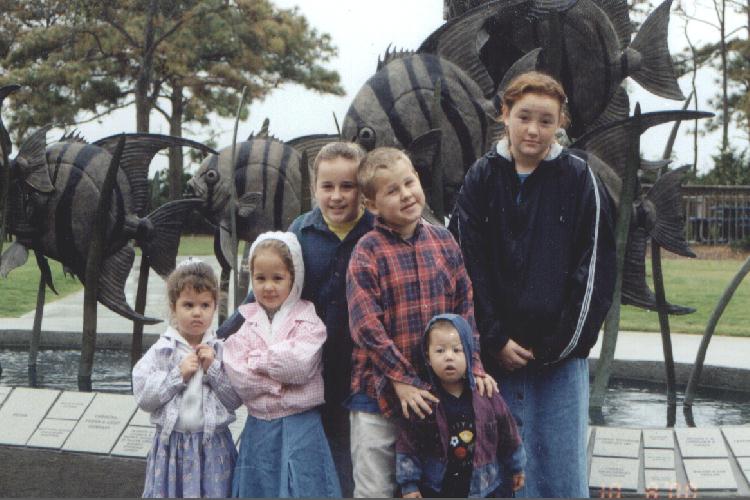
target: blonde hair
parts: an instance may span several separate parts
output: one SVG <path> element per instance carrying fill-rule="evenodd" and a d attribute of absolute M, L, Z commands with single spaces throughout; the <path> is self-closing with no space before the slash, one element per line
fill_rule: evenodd
<path fill-rule="evenodd" d="M 357 172 L 357 182 L 360 190 L 367 200 L 374 200 L 376 192 L 376 188 L 374 180 L 379 170 L 393 168 L 398 161 L 405 161 L 412 169 L 416 173 L 412 163 L 408 156 L 402 151 L 398 149 L 390 147 L 380 147 L 369 152 L 361 162 Z"/>
<path fill-rule="evenodd" d="M 262 251 L 270 251 L 277 255 L 282 261 L 290 274 L 292 284 L 295 280 L 295 270 L 291 250 L 284 241 L 273 238 L 269 238 L 258 243 L 254 250 L 249 262 L 251 276 L 253 272 L 254 262 L 257 255 Z"/>
<path fill-rule="evenodd" d="M 530 71 L 517 76 L 508 85 L 504 91 L 502 97 L 502 108 L 504 113 L 509 113 L 514 105 L 527 94 L 533 93 L 550 97 L 558 101 L 560 105 L 560 127 L 565 128 L 569 125 L 569 120 L 566 103 L 567 103 L 567 97 L 561 84 L 553 77 L 544 73 L 536 71 Z"/>
<path fill-rule="evenodd" d="M 215 304 L 218 303 L 218 282 L 215 274 L 211 266 L 204 262 L 200 261 L 188 261 L 180 264 L 170 274 L 166 280 L 166 286 L 170 308 L 173 312 L 177 301 L 184 290 L 191 289 L 196 293 L 210 292 L 213 298 Z"/>
<path fill-rule="evenodd" d="M 359 164 L 366 155 L 366 151 L 358 144 L 353 142 L 333 142 L 325 145 L 321 148 L 316 156 L 312 167 L 311 180 L 313 188 L 316 184 L 320 163 L 324 161 L 330 161 L 341 158 L 355 162 Z"/>

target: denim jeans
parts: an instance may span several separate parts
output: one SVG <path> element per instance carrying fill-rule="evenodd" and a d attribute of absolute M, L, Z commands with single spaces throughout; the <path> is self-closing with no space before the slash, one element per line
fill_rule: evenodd
<path fill-rule="evenodd" d="M 547 498 L 551 497 L 588 498 L 586 435 L 588 423 L 589 376 L 587 359 L 570 358 L 552 366 L 531 365 L 498 377 L 501 392 L 517 423 L 527 455 L 526 478 L 525 487 L 515 493 L 517 497 Z"/>

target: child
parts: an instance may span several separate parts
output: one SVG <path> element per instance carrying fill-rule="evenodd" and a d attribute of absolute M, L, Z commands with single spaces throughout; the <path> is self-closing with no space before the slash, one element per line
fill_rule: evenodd
<path fill-rule="evenodd" d="M 428 402 L 439 400 L 429 392 L 430 386 L 418 378 L 415 368 L 424 327 L 434 315 L 450 312 L 463 316 L 473 328 L 472 290 L 457 243 L 445 228 L 424 223 L 421 219 L 425 197 L 413 165 L 404 153 L 392 148 L 377 148 L 368 154 L 358 170 L 358 182 L 369 210 L 378 217 L 374 229 L 360 239 L 352 254 L 347 275 L 347 293 L 350 329 L 355 344 L 352 373 L 352 396 L 349 403 L 351 428 L 352 458 L 356 497 L 390 497 L 394 496 L 396 425 L 390 418 L 399 408 L 406 418 L 411 410 L 420 418 L 432 411 Z M 497 390 L 493 379 L 485 375 L 477 354 L 474 367 L 479 393 L 488 395 Z"/>
<path fill-rule="evenodd" d="M 325 322 L 327 335 L 323 350 L 323 376 L 325 392 L 325 404 L 322 408 L 322 421 L 328 438 L 344 497 L 351 497 L 353 492 L 349 438 L 349 422 L 348 411 L 343 404 L 350 394 L 351 376 L 351 361 L 353 345 L 349 329 L 345 276 L 352 250 L 359 239 L 373 227 L 374 217 L 363 205 L 357 183 L 357 167 L 366 154 L 355 142 L 333 142 L 322 147 L 314 161 L 311 176 L 311 189 L 317 205 L 313 210 L 297 217 L 288 229 L 298 237 L 302 251 L 305 270 L 305 280 L 301 297 L 314 303 L 317 315 Z M 227 337 L 241 327 L 244 318 L 237 312 L 223 324 L 216 333 L 220 337 Z M 248 298 L 252 300 L 252 291 Z"/>
<path fill-rule="evenodd" d="M 313 304 L 300 298 L 304 277 L 304 266 L 299 242 L 292 233 L 268 232 L 260 235 L 252 245 L 249 260 L 255 302 L 240 306 L 239 311 L 246 321 L 225 343 L 225 367 L 231 383 L 246 405 L 249 414 L 241 439 L 239 459 L 235 471 L 232 493 L 236 497 L 341 497 L 338 480 L 317 407 L 324 402 L 321 369 L 321 350 L 326 337 L 325 326 L 316 314 Z"/>
<path fill-rule="evenodd" d="M 610 203 L 606 190 L 586 163 L 584 153 L 564 149 L 555 142 L 555 132 L 567 123 L 563 108 L 566 98 L 562 86 L 550 76 L 535 72 L 518 75 L 503 93 L 503 118 L 508 136 L 493 150 L 477 161 L 466 174 L 455 212 L 460 243 L 475 292 L 474 300 L 485 365 L 498 379 L 513 415 L 522 426 L 522 440 L 529 451 L 526 486 L 518 494 L 530 497 L 588 497 L 586 444 L 589 386 L 587 357 L 611 303 L 614 283 L 615 255 Z"/>
<path fill-rule="evenodd" d="M 148 457 L 143 497 L 226 497 L 231 493 L 232 475 L 237 455 L 234 443 L 227 425 L 235 420 L 234 410 L 242 403 L 222 371 L 222 344 L 214 335 L 211 326 L 216 306 L 218 286 L 214 272 L 208 264 L 194 259 L 189 259 L 179 264 L 166 281 L 172 324 L 133 368 L 133 392 L 138 406 L 151 414 L 151 420 L 156 426 L 154 441 Z"/>
<path fill-rule="evenodd" d="M 502 462 L 512 476 L 511 487 L 514 492 L 523 486 L 525 455 L 514 420 L 501 396 L 497 393 L 490 399 L 478 396 L 471 364 L 474 352 L 472 329 L 462 317 L 454 314 L 445 314 L 434 317 L 427 326 L 422 345 L 423 369 L 427 379 L 435 386 L 441 402 L 425 420 L 402 420 L 396 445 L 397 461 L 396 478 L 405 498 L 432 497 L 451 497 L 455 498 L 501 496 L 501 479 L 498 462 Z"/>

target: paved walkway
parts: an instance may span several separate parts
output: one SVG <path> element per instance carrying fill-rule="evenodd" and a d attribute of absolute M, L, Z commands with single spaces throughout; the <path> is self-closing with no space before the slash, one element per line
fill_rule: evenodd
<path fill-rule="evenodd" d="M 72 334 L 81 334 L 83 321 L 83 290 L 46 305 L 42 327 L 42 332 L 68 332 Z M 712 339 L 707 352 L 705 365 L 750 370 L 750 338 L 719 336 L 715 335 Z M 660 335 L 655 333 L 629 332 L 619 332 L 615 357 L 619 361 L 664 361 Z M 151 271 L 149 279 L 146 315 L 166 319 L 168 312 L 164 281 L 155 273 Z M 693 364 L 702 336 L 673 333 L 671 337 L 675 362 L 683 364 Z M 130 335 L 132 331 L 132 323 L 102 306 L 98 306 L 98 332 L 102 334 L 117 334 Z M 35 312 L 31 311 L 18 318 L 0 318 L 0 346 L 8 343 L 3 339 L 8 339 L 12 331 L 16 334 L 31 331 Z M 134 305 L 139 263 L 138 258 L 126 284 L 126 296 L 129 304 Z M 164 330 L 164 322 L 156 325 L 147 325 L 144 329 L 144 333 L 158 335 Z M 219 265 L 214 256 L 199 257 L 211 263 L 218 275 Z M 592 351 L 592 358 L 598 358 L 602 337 Z"/>

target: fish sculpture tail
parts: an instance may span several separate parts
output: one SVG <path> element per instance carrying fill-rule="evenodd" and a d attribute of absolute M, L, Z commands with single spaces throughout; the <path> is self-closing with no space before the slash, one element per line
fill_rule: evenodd
<path fill-rule="evenodd" d="M 665 0 L 646 20 L 638 32 L 630 47 L 626 49 L 628 62 L 640 59 L 640 64 L 636 64 L 632 71 L 626 73 L 652 93 L 668 99 L 685 100 L 676 78 L 668 45 L 668 27 L 672 0 Z"/>
<path fill-rule="evenodd" d="M 629 233 L 622 278 L 622 304 L 634 306 L 653 311 L 658 311 L 658 306 L 654 292 L 647 286 L 645 264 L 648 235 L 646 229 L 640 226 L 631 226 Z M 666 308 L 669 315 L 684 315 L 694 313 L 695 309 L 691 307 L 678 305 L 667 302 Z"/>
<path fill-rule="evenodd" d="M 161 206 L 146 217 L 153 227 L 139 242 L 148 258 L 151 266 L 160 276 L 165 277 L 174 269 L 180 240 L 181 232 L 185 222 L 192 211 L 200 208 L 202 203 L 200 199 L 184 199 L 169 202 Z"/>
<path fill-rule="evenodd" d="M 675 254 L 687 257 L 696 257 L 695 253 L 690 249 L 684 235 L 684 219 L 681 186 L 685 174 L 691 166 L 687 165 L 668 172 L 660 177 L 646 195 L 647 202 L 654 207 L 655 217 L 653 226 L 649 232 L 650 236 L 663 248 Z"/>

